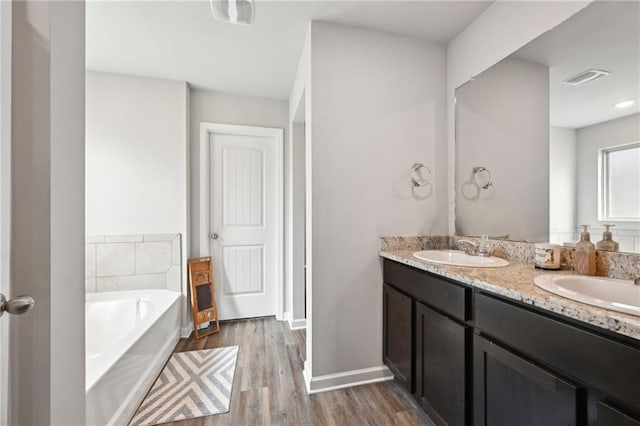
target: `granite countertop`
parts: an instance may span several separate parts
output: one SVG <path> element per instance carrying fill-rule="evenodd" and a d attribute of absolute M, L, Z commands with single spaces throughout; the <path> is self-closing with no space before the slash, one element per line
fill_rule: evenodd
<path fill-rule="evenodd" d="M 534 277 L 541 274 L 570 274 L 574 271 L 546 271 L 534 268 L 532 264 L 512 263 L 508 267 L 496 268 L 478 268 L 460 267 L 431 264 L 420 260 L 413 257 L 414 250 L 381 250 L 379 256 L 392 260 L 476 287 L 498 295 L 528 304 L 552 312 L 635 339 L 640 340 L 640 317 L 608 310 L 575 301 L 552 294 L 536 286 L 533 281 Z"/>

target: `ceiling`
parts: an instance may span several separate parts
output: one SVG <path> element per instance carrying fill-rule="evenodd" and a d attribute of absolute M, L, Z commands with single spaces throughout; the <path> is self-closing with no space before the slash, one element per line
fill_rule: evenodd
<path fill-rule="evenodd" d="M 179 2 L 157 1 L 88 1 L 86 9 L 86 60 L 88 69 L 187 81 L 193 86 L 222 92 L 279 99 L 288 99 L 307 30 L 310 21 L 318 20 L 392 33 L 442 44 L 448 43 L 488 7 L 492 1 L 304 1 L 278 1 L 256 0 L 254 25 L 249 27 L 234 25 L 217 21 L 212 17 L 209 1 Z"/>
<path fill-rule="evenodd" d="M 551 125 L 555 127 L 579 128 L 640 112 L 640 2 L 601 1 L 593 3 L 559 26 L 541 36 L 515 53 L 514 57 L 550 66 L 550 105 Z M 564 80 L 588 69 L 610 70 L 611 74 L 607 77 L 574 87 L 563 84 Z M 637 103 L 630 108 L 616 109 L 613 104 L 625 99 L 633 99 Z"/>

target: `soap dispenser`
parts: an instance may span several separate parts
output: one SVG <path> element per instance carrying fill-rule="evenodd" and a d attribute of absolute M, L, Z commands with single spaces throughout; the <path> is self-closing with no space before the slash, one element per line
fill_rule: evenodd
<path fill-rule="evenodd" d="M 574 269 L 577 274 L 584 275 L 590 275 L 592 276 L 596 274 L 596 249 L 594 244 L 590 240 L 590 234 L 588 231 L 589 225 L 581 225 L 583 228 L 580 241 L 576 244 L 575 251 Z"/>
<path fill-rule="evenodd" d="M 612 239 L 612 233 L 610 230 L 610 228 L 616 225 L 604 224 L 605 230 L 603 233 L 603 239 L 597 242 L 596 245 L 597 250 L 610 251 L 618 252 L 619 248 L 619 244 Z"/>

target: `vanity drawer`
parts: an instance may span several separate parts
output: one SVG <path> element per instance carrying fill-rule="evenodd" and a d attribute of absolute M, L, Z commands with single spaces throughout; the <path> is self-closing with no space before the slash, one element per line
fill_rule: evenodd
<path fill-rule="evenodd" d="M 384 259 L 384 281 L 419 301 L 463 321 L 470 319 L 470 313 L 467 304 L 470 300 L 471 289 L 435 276 L 425 271 L 423 271 L 386 259 Z"/>
<path fill-rule="evenodd" d="M 562 373 L 576 378 L 585 383 L 636 409 L 640 408 L 640 345 L 636 347 L 607 338 L 507 301 L 477 291 L 475 295 L 475 324 L 477 329 L 513 348 L 552 367 Z"/>

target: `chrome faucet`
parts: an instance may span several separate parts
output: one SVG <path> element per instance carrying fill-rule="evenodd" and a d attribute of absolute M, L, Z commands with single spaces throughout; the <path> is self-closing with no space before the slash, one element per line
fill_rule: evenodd
<path fill-rule="evenodd" d="M 639 276 L 635 278 L 633 282 L 634 282 L 635 285 L 639 285 L 640 287 L 640 276 Z"/>
<path fill-rule="evenodd" d="M 456 246 L 461 249 L 467 254 L 469 255 L 476 256 L 478 255 L 478 244 L 470 240 L 463 239 L 456 241 Z"/>
<path fill-rule="evenodd" d="M 489 247 L 481 242 L 480 244 L 474 242 L 470 240 L 465 239 L 461 239 L 456 242 L 456 246 L 464 251 L 467 255 L 476 256 L 486 257 L 490 256 Z"/>

